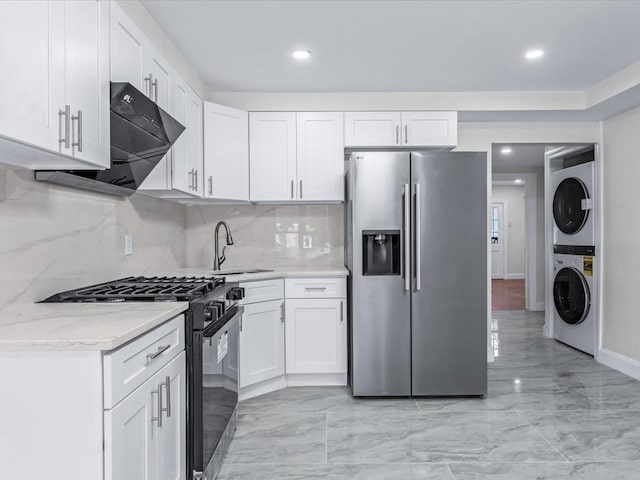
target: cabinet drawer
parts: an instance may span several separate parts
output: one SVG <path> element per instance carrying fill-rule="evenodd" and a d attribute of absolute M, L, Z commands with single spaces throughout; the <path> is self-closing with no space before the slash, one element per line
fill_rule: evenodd
<path fill-rule="evenodd" d="M 185 315 L 181 315 L 162 325 L 118 349 L 104 355 L 104 409 L 113 408 L 116 404 L 157 372 L 173 358 L 185 349 Z"/>
<path fill-rule="evenodd" d="M 346 278 L 342 277 L 331 277 L 329 278 L 295 279 L 286 279 L 285 286 L 285 294 L 286 298 L 346 298 Z"/>
<path fill-rule="evenodd" d="M 244 298 L 241 303 L 244 305 L 260 302 L 276 300 L 284 298 L 284 283 L 283 279 L 277 279 L 273 280 L 268 280 L 244 282 L 239 285 L 244 288 L 245 294 Z"/>

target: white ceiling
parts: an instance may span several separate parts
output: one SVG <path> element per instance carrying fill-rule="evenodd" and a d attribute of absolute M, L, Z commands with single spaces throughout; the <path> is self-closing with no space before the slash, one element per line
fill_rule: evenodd
<path fill-rule="evenodd" d="M 546 145 L 522 145 L 492 144 L 492 169 L 500 169 L 505 167 L 512 168 L 516 167 L 525 169 L 533 167 L 544 167 L 544 156 Z M 510 154 L 501 154 L 502 148 L 508 146 L 513 150 Z"/>
<path fill-rule="evenodd" d="M 477 1 L 388 1 L 347 0 L 251 1 L 142 0 L 143 4 L 214 91 L 308 92 L 413 91 L 584 90 L 630 64 L 640 60 L 640 0 Z M 546 57 L 531 64 L 523 59 L 523 51 L 535 47 L 545 48 Z M 289 54 L 295 49 L 309 49 L 314 55 L 306 62 L 295 61 Z"/>

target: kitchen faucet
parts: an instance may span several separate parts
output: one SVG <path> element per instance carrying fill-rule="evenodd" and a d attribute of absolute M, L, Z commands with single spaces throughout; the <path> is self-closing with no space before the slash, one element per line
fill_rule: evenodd
<path fill-rule="evenodd" d="M 226 247 L 234 244 L 229 225 L 224 221 L 219 221 L 215 227 L 214 238 L 214 243 L 215 247 L 214 256 L 213 270 L 220 270 L 221 265 L 226 261 L 225 254 Z M 223 246 L 221 255 L 219 255 L 219 243 L 218 236 L 219 230 L 221 226 L 224 226 L 226 233 L 226 246 Z"/>

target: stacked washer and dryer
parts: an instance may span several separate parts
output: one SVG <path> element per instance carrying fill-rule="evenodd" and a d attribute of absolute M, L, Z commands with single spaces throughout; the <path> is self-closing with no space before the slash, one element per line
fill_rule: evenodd
<path fill-rule="evenodd" d="M 597 309 L 595 305 L 596 288 L 595 283 L 596 267 L 595 191 L 596 185 L 593 160 L 564 168 L 553 172 L 553 196 L 552 211 L 554 223 L 553 228 L 553 262 L 554 268 L 552 290 L 554 309 L 554 337 L 563 343 L 591 355 L 595 355 L 596 347 Z M 573 152 L 574 156 L 573 160 L 593 157 L 593 150 Z M 564 158 L 565 163 L 572 163 L 572 155 Z"/>

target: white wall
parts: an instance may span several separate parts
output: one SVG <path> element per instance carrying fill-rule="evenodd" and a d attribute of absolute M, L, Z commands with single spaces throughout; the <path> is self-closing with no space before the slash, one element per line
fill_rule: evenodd
<path fill-rule="evenodd" d="M 525 190 L 524 185 L 516 185 L 514 186 L 493 186 L 492 191 L 492 202 L 499 202 L 504 204 L 507 215 L 504 223 L 507 230 L 507 253 L 506 278 L 524 278 L 526 261 L 525 250 Z"/>
<path fill-rule="evenodd" d="M 602 239 L 600 253 L 602 257 L 601 283 L 602 287 L 601 310 L 602 348 L 636 362 L 636 374 L 640 374 L 640 273 L 640 189 L 639 185 L 640 173 L 640 109 L 636 109 L 607 120 L 603 124 L 602 203 Z"/>

